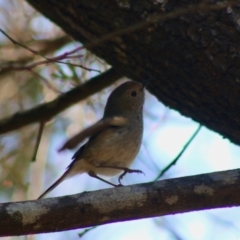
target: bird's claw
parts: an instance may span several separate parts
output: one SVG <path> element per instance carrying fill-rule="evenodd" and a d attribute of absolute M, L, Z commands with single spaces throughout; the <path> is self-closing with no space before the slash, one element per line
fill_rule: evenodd
<path fill-rule="evenodd" d="M 120 183 L 121 184 L 116 185 L 116 187 L 120 187 L 124 186 Z"/>
<path fill-rule="evenodd" d="M 143 171 L 139 170 L 129 169 L 128 168 L 124 169 L 124 172 L 119 176 L 118 180 L 120 185 L 122 185 L 121 182 L 121 181 L 123 178 L 127 173 L 140 173 L 145 175 L 145 173 Z"/>

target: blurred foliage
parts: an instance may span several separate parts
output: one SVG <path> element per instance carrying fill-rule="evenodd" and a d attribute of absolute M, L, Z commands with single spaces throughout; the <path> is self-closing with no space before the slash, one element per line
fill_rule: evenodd
<path fill-rule="evenodd" d="M 41 103 L 47 102 L 55 98 L 63 92 L 67 91 L 97 74 L 99 71 L 103 71 L 109 67 L 86 50 L 77 53 L 82 55 L 80 57 L 68 60 L 63 60 L 66 62 L 85 66 L 92 69 L 97 69 L 98 71 L 90 71 L 83 68 L 66 64 L 56 63 L 44 64 L 34 67 L 32 72 L 27 69 L 17 70 L 11 68 L 11 66 L 23 66 L 44 60 L 41 56 L 34 54 L 18 45 L 14 44 L 6 37 L 0 33 L 0 112 L 1 118 L 28 109 Z M 35 124 L 25 127 L 16 131 L 1 135 L 0 142 L 0 157 L 1 161 L 0 178 L 0 197 L 1 201 L 11 201 L 33 199 L 37 197 L 41 191 L 44 173 L 39 171 L 40 168 L 44 172 L 51 135 L 56 131 L 64 131 L 69 128 L 71 133 L 85 125 L 86 118 L 83 115 L 83 108 L 91 105 L 94 98 L 78 104 L 78 110 L 73 111 L 70 109 L 71 114 L 64 114 L 55 118 L 45 126 L 41 143 L 40 150 L 37 156 L 37 164 L 41 163 L 43 165 L 34 171 L 38 173 L 33 173 L 31 158 L 33 153 L 39 126 Z M 14 40 L 30 48 L 38 51 L 45 56 L 50 57 L 54 57 L 80 46 L 80 44 L 73 41 L 62 32 L 58 27 L 42 16 L 23 1 L 19 0 L 11 0 L 9 1 L 0 1 L 0 23 L 1 29 L 7 33 Z M 93 110 L 89 115 L 92 121 L 96 118 Z M 46 145 L 46 149 L 42 151 L 42 145 Z M 34 192 L 28 188 L 39 189 Z M 60 39 L 67 38 L 60 43 Z M 54 125 L 60 121 L 60 124 Z M 6 68 L 9 64 L 10 68 Z M 76 115 L 78 123 L 76 123 Z"/>

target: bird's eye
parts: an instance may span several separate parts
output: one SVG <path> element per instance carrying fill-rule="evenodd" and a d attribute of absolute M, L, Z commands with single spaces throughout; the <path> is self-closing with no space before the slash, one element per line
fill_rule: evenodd
<path fill-rule="evenodd" d="M 133 97 L 137 96 L 137 92 L 136 91 L 132 91 L 131 94 L 132 98 Z"/>

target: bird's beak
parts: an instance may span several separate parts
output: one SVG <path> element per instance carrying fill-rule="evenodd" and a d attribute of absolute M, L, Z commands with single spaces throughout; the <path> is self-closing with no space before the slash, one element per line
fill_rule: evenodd
<path fill-rule="evenodd" d="M 150 81 L 152 79 L 149 78 L 142 81 L 142 86 L 141 90 L 143 90 L 147 85 Z"/>

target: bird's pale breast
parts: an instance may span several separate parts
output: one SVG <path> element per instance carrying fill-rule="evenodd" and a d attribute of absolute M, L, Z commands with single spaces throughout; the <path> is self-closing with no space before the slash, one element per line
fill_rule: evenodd
<path fill-rule="evenodd" d="M 142 125 L 140 128 L 133 124 L 122 127 L 110 127 L 106 129 L 90 140 L 87 144 L 80 157 L 97 167 L 105 166 L 122 167 L 129 167 L 135 158 L 139 150 L 141 144 L 142 136 Z M 120 170 L 108 168 L 96 168 L 96 173 L 101 175 L 112 176 L 116 175 L 122 171 Z"/>

